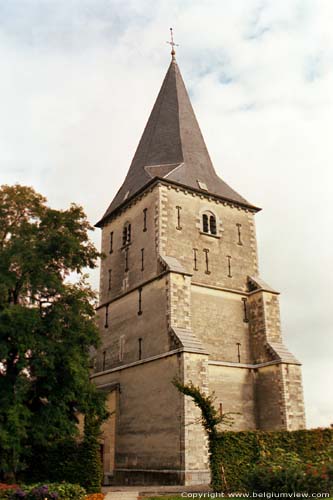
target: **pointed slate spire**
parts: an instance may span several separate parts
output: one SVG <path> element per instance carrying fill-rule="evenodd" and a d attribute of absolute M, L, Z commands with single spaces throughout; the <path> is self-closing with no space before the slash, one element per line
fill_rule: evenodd
<path fill-rule="evenodd" d="M 236 203 L 254 208 L 251 204 L 218 177 L 213 166 L 179 69 L 173 54 L 172 59 L 161 88 L 136 151 L 129 170 L 124 182 L 102 219 L 98 224 L 99 225 L 116 209 L 124 202 L 140 190 L 155 177 L 163 178 L 169 182 L 175 182 L 196 190 L 201 190 Z"/>

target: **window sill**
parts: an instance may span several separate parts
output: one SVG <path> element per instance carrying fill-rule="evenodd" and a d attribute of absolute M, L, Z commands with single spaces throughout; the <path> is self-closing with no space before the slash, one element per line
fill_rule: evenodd
<path fill-rule="evenodd" d="M 217 235 L 215 235 L 201 231 L 200 230 L 200 234 L 206 236 L 217 239 L 221 239 L 221 237 Z"/>

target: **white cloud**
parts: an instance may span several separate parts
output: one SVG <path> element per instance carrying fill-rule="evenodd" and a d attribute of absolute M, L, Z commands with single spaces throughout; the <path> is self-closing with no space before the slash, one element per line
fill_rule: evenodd
<path fill-rule="evenodd" d="M 122 182 L 169 62 L 168 29 L 173 26 L 179 47 L 177 57 L 217 171 L 237 190 L 264 209 L 257 217 L 258 236 L 262 277 L 281 291 L 282 319 L 287 344 L 304 363 L 305 392 L 310 426 L 327 425 L 332 422 L 333 404 L 327 396 L 326 382 L 333 378 L 332 358 L 333 344 L 331 310 L 333 277 L 331 256 L 333 243 L 331 198 L 333 145 L 331 137 L 333 109 L 333 34 L 331 26 L 333 7 L 331 0 L 247 0 L 205 0 L 168 0 L 92 0 L 78 1 L 4 0 L 0 7 L 0 169 L 2 182 L 31 184 L 48 197 L 52 204 L 62 208 L 73 201 L 83 204 L 92 223 L 100 217 Z M 97 286 L 97 274 L 92 278 Z"/>

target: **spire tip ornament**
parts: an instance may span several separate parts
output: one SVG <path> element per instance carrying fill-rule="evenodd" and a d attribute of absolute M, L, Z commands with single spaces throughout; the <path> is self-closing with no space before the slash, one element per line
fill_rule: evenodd
<path fill-rule="evenodd" d="M 172 60 L 175 61 L 175 53 L 176 55 L 175 49 L 176 45 L 178 47 L 179 45 L 174 42 L 173 33 L 173 28 L 170 28 L 170 31 L 171 41 L 169 41 L 165 42 L 172 46 L 172 48 L 171 52 Z"/>

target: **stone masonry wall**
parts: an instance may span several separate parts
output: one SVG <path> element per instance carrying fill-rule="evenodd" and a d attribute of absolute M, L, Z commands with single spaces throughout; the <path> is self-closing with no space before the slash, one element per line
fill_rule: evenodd
<path fill-rule="evenodd" d="M 184 397 L 184 415 L 182 424 L 182 449 L 184 456 L 185 473 L 184 484 L 190 485 L 193 484 L 204 484 L 209 482 L 210 478 L 208 452 L 208 440 L 201 423 L 201 411 L 195 405 L 190 397 Z M 191 353 L 184 353 L 182 357 L 183 365 L 183 375 L 185 384 L 191 382 L 195 385 L 200 387 L 208 395 L 208 356 Z"/>
<path fill-rule="evenodd" d="M 281 376 L 283 381 L 284 394 L 285 416 L 288 430 L 294 430 L 301 429 L 306 427 L 303 394 L 301 366 L 296 365 L 284 364 L 280 366 L 281 372 Z"/>
<path fill-rule="evenodd" d="M 181 357 L 177 354 L 127 368 L 96 376 L 92 379 L 98 387 L 107 384 L 119 384 L 118 403 L 116 410 L 115 469 L 116 482 L 124 484 L 141 484 L 145 482 L 156 483 L 174 481 L 179 484 L 184 467 L 182 447 L 183 437 L 183 428 L 181 424 L 183 412 L 183 397 L 171 382 L 174 377 L 182 378 Z"/>
<path fill-rule="evenodd" d="M 251 363 L 252 359 L 251 355 L 248 323 L 245 321 L 244 310 L 244 302 L 241 300 L 247 296 L 228 292 L 192 285 L 192 319 L 193 331 L 207 349 L 210 354 L 210 360 L 218 360 L 239 363 L 238 348 L 239 347 L 240 357 L 241 363 Z"/>
<path fill-rule="evenodd" d="M 139 293 L 136 289 L 115 301 L 108 307 L 108 319 L 107 328 L 105 324 L 105 308 L 98 309 L 99 327 L 102 343 L 97 353 L 95 371 L 101 371 L 139 360 L 139 356 L 145 358 L 169 351 L 169 339 L 166 310 L 167 312 L 166 275 L 164 277 L 153 281 L 144 286 L 141 293 L 141 310 L 142 314 L 138 314 L 139 308 Z"/>
<path fill-rule="evenodd" d="M 163 225 L 163 243 L 162 247 L 165 254 L 177 258 L 187 271 L 193 274 L 193 281 L 215 286 L 241 290 L 246 290 L 247 276 L 258 274 L 256 239 L 253 214 L 247 210 L 237 207 L 232 207 L 225 202 L 209 199 L 202 195 L 188 192 L 179 188 L 160 186 L 161 209 L 168 226 Z M 211 211 L 217 218 L 217 236 L 202 234 L 201 221 L 203 211 Z M 197 266 L 194 265 L 194 249 L 196 249 L 197 259 Z M 208 273 L 206 265 L 206 250 L 208 250 Z M 239 239 L 237 224 L 240 224 L 241 235 Z M 228 255 L 230 259 L 230 274 L 228 264 Z M 179 206 L 180 219 L 178 222 L 178 210 Z"/>
<path fill-rule="evenodd" d="M 132 289 L 160 273 L 157 250 L 158 220 L 158 189 L 156 188 L 147 193 L 105 225 L 102 230 L 102 252 L 105 257 L 101 260 L 100 281 L 100 304 L 103 304 Z M 131 224 L 131 244 L 123 246 L 123 228 L 126 222 Z M 125 266 L 126 252 L 128 252 L 128 266 L 129 270 L 125 273 Z M 144 266 L 142 271 L 142 250 L 144 250 Z M 111 233 L 113 233 L 112 240 L 112 252 L 110 253 L 110 246 Z M 109 270 L 111 270 L 111 286 L 109 290 Z M 146 210 L 146 227 L 144 223 L 144 210 Z"/>
<path fill-rule="evenodd" d="M 255 403 L 255 388 L 254 373 L 252 369 L 246 368 L 221 366 L 215 365 L 210 360 L 209 367 L 209 388 L 211 393 L 214 392 L 216 397 L 216 406 L 218 410 L 221 403 L 223 413 L 230 413 L 234 421 L 231 429 L 222 426 L 221 430 L 231 430 L 235 431 L 242 430 L 249 430 L 257 428 Z"/>
<path fill-rule="evenodd" d="M 285 405 L 284 388 L 281 370 L 281 365 L 277 364 L 275 365 L 267 366 L 256 370 L 256 405 L 258 424 L 258 428 L 262 430 L 272 430 L 287 429 L 285 410 Z"/>
<path fill-rule="evenodd" d="M 249 326 L 249 333 L 251 341 L 251 348 L 254 363 L 261 363 L 273 360 L 272 356 L 270 356 L 266 346 L 267 342 L 282 342 L 280 321 L 279 302 L 278 295 L 260 290 L 256 292 L 252 292 L 248 298 Z"/>

